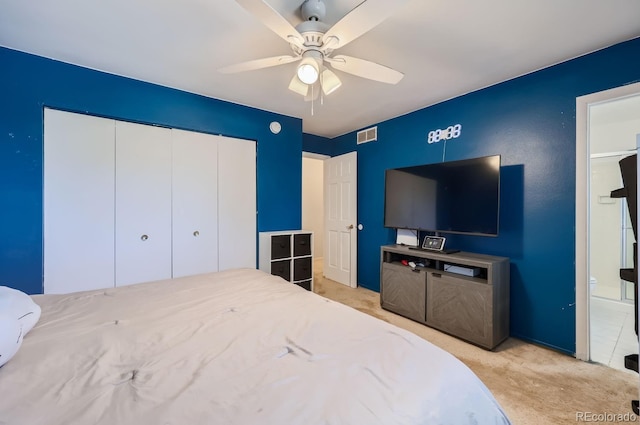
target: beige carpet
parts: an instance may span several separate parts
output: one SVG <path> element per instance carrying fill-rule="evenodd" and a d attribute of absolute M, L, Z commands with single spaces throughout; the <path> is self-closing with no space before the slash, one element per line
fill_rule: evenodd
<path fill-rule="evenodd" d="M 406 329 L 451 353 L 462 361 L 476 373 L 493 393 L 508 415 L 514 425 L 565 424 L 575 424 L 582 411 L 594 414 L 632 414 L 630 400 L 638 398 L 639 378 L 635 373 L 613 369 L 597 364 L 579 361 L 572 357 L 513 338 L 508 339 L 492 352 L 480 348 L 380 308 L 379 293 L 362 288 L 353 289 L 324 278 L 318 270 L 314 275 L 314 292 Z"/>

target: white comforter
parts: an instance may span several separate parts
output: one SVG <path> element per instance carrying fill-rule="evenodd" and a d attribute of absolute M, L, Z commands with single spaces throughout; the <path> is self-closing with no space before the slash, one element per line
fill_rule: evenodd
<path fill-rule="evenodd" d="M 489 391 L 468 368 L 452 356 L 411 333 L 256 270 L 245 269 L 68 295 L 41 295 L 32 297 L 43 308 L 40 322 L 26 337 L 19 353 L 0 370 L 0 425 L 61 424 L 150 425 L 243 424 L 250 425 L 381 424 L 509 424 L 508 420 Z"/>

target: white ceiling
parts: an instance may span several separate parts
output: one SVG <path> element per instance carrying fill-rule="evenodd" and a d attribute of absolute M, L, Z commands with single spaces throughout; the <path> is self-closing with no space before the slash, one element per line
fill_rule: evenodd
<path fill-rule="evenodd" d="M 314 114 L 309 102 L 287 89 L 296 63 L 237 74 L 220 74 L 217 69 L 237 62 L 292 53 L 288 45 L 232 0 L 120 0 L 98 1 L 74 0 L 0 0 L 0 45 L 74 64 L 301 118 L 304 132 L 327 137 L 333 137 L 391 118 L 627 40 L 640 36 L 640 0 L 411 0 L 400 6 L 389 0 L 389 8 L 397 8 L 390 17 L 369 32 L 337 51 L 391 67 L 405 73 L 404 79 L 394 86 L 364 79 L 336 71 L 344 84 L 337 91 L 314 105 Z M 327 11 L 326 21 L 330 26 L 359 4 L 361 0 L 325 0 Z M 294 25 L 300 22 L 298 10 L 302 0 L 266 0 Z"/>

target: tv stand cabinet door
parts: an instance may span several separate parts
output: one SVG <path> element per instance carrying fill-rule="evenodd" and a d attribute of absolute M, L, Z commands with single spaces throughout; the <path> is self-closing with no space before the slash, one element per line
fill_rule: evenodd
<path fill-rule="evenodd" d="M 382 268 L 381 291 L 381 306 L 385 309 L 404 316 L 413 320 L 425 323 L 426 317 L 426 279 L 427 273 L 423 270 L 418 270 L 414 271 L 410 268 L 406 266 L 388 263 L 383 263 Z"/>
<path fill-rule="evenodd" d="M 493 289 L 492 285 L 475 282 L 464 278 L 459 278 L 444 274 L 436 273 L 429 273 L 427 288 L 427 325 L 434 327 L 455 336 L 489 349 L 493 349 L 493 314 L 492 299 Z"/>

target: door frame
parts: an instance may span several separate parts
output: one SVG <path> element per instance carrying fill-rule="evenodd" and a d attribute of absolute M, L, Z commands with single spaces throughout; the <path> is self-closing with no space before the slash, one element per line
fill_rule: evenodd
<path fill-rule="evenodd" d="M 589 108 L 598 104 L 633 96 L 640 95 L 640 83 L 635 83 L 582 96 L 576 98 L 576 162 L 575 237 L 575 283 L 576 305 L 576 344 L 575 355 L 577 359 L 586 361 L 590 359 L 590 334 L 589 275 L 588 253 L 589 235 L 589 192 L 590 188 L 589 175 Z"/>

